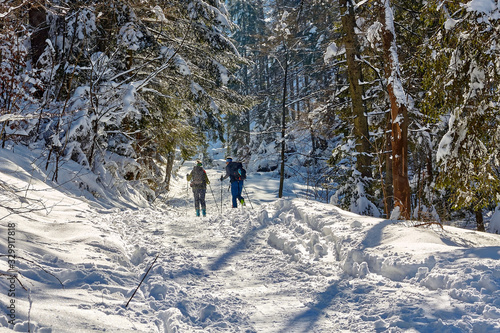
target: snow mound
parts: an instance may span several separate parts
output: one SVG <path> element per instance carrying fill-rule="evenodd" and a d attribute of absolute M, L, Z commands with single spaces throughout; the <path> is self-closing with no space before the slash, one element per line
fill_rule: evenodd
<path fill-rule="evenodd" d="M 277 202 L 274 206 L 267 209 L 266 215 L 271 216 L 272 227 L 269 233 L 268 243 L 295 261 L 311 262 L 316 260 L 331 265 L 335 265 L 353 279 L 367 279 L 377 281 L 388 279 L 399 285 L 403 283 L 412 288 L 424 288 L 424 293 L 440 292 L 445 294 L 452 308 L 454 301 L 465 304 L 481 315 L 483 319 L 468 325 L 468 329 L 482 331 L 481 327 L 493 328 L 490 324 L 484 324 L 489 319 L 498 318 L 500 307 L 498 299 L 500 295 L 500 249 L 498 236 L 448 227 L 416 228 L 394 223 L 393 221 L 361 217 L 324 204 L 299 200 L 292 200 L 287 202 Z M 380 318 L 373 318 L 375 328 L 387 327 L 387 323 Z M 435 325 L 433 329 L 444 329 L 449 326 L 443 322 Z M 321 256 L 315 250 L 315 244 L 321 244 Z"/>

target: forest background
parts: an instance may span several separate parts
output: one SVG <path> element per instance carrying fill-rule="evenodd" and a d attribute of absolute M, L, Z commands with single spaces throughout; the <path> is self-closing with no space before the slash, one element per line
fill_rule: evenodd
<path fill-rule="evenodd" d="M 365 0 L 355 1 L 277 0 L 190 1 L 116 0 L 0 0 L 0 136 L 2 149 L 13 149 L 19 144 L 40 151 L 40 165 L 56 183 L 65 161 L 74 160 L 100 184 L 119 192 L 127 184 L 133 184 L 150 202 L 168 190 L 175 160 L 202 157 L 210 167 L 207 151 L 212 142 L 222 142 L 228 153 L 244 162 L 250 172 L 274 172 L 280 179 L 280 198 L 284 182 L 292 176 L 308 185 L 304 196 L 335 204 L 356 213 L 436 223 L 475 220 L 477 230 L 486 230 L 483 218 L 500 208 L 500 117 L 499 108 L 500 34 L 500 4 L 493 0 Z M 98 189 L 75 177 L 81 189 L 98 196 Z"/>

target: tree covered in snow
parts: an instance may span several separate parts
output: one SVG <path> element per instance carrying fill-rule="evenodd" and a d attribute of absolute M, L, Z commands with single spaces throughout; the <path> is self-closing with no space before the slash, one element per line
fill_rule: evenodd
<path fill-rule="evenodd" d="M 20 10 L 16 8 L 22 6 L 22 1 L 10 4 L 6 3 L 0 3 L 0 16 L 1 20 L 0 29 L 0 131 L 0 137 L 2 141 L 2 147 L 5 147 L 5 142 L 8 136 L 18 140 L 24 138 L 29 134 L 30 129 L 29 122 L 37 109 L 37 100 L 34 94 L 36 88 L 40 83 L 36 73 L 31 67 L 29 63 L 29 46 L 31 33 L 25 23 L 22 16 L 13 15 Z M 22 12 L 27 13 L 24 9 Z"/>
<path fill-rule="evenodd" d="M 241 42 L 241 52 L 246 54 L 250 63 L 239 76 L 246 82 L 247 91 L 253 92 L 254 104 L 249 113 L 250 125 L 250 142 L 245 146 L 230 146 L 234 151 L 244 155 L 251 170 L 268 171 L 278 170 L 282 160 L 283 130 L 286 143 L 284 151 L 285 168 L 283 172 L 279 169 L 278 174 L 287 177 L 294 176 L 301 178 L 310 185 L 317 197 L 322 190 L 322 186 L 327 183 L 326 178 L 329 168 L 325 163 L 332 148 L 329 142 L 332 137 L 331 125 L 337 120 L 327 102 L 331 92 L 334 68 L 325 66 L 322 50 L 333 31 L 329 22 L 334 22 L 333 17 L 328 5 L 320 2 L 280 1 L 274 2 L 236 1 L 230 3 L 230 9 L 241 29 L 235 34 L 235 38 Z M 249 17 L 253 20 L 252 25 L 248 23 Z"/>
<path fill-rule="evenodd" d="M 429 41 L 425 81 L 428 91 L 425 97 L 426 112 L 433 117 L 441 117 L 447 121 L 446 131 L 440 140 L 436 155 L 439 165 L 438 186 L 449 191 L 453 209 L 469 209 L 475 213 L 478 230 L 484 230 L 482 209 L 499 201 L 500 179 L 500 151 L 499 84 L 499 60 L 500 54 L 497 46 L 500 42 L 498 26 L 500 15 L 499 5 L 492 1 L 462 1 L 454 2 L 428 1 L 426 16 L 439 19 L 439 27 Z"/>
<path fill-rule="evenodd" d="M 53 179 L 57 181 L 60 163 L 66 159 L 72 159 L 91 169 L 96 174 L 112 174 L 116 179 L 139 180 L 154 189 L 170 176 L 174 154 L 178 149 L 184 158 L 191 157 L 200 144 L 206 141 L 205 134 L 220 138 L 223 132 L 222 115 L 240 109 L 243 99 L 229 85 L 240 60 L 238 52 L 228 35 L 233 26 L 223 3 L 219 1 L 143 1 L 139 3 L 116 0 L 108 1 L 95 0 L 91 1 L 47 1 L 42 5 L 26 3 L 3 5 L 3 15 L 11 22 L 22 22 L 21 18 L 28 12 L 37 14 L 36 27 L 20 23 L 18 27 L 3 25 L 2 39 L 11 40 L 9 49 L 18 52 L 9 56 L 3 52 L 2 60 L 14 65 L 11 70 L 12 85 L 2 87 L 2 95 L 12 95 L 28 84 L 39 99 L 31 118 L 32 141 L 42 142 L 47 150 L 47 167 L 53 170 Z M 13 76 L 31 70 L 40 77 L 38 81 L 26 77 L 17 79 Z M 31 38 L 41 31 L 46 32 L 46 38 Z M 27 109 L 29 105 L 27 101 L 16 109 Z M 31 55 L 21 49 L 31 47 Z M 14 57 L 24 56 L 23 63 Z M 9 36 L 21 36 L 14 40 Z"/>
<path fill-rule="evenodd" d="M 366 6 L 358 6 L 354 1 L 342 0 L 339 4 L 339 12 L 338 38 L 331 41 L 325 53 L 325 61 L 336 67 L 337 88 L 331 98 L 336 114 L 344 123 L 335 130 L 343 140 L 333 151 L 330 163 L 335 171 L 332 176 L 332 181 L 337 189 L 333 197 L 333 202 L 345 208 L 358 213 L 379 216 L 379 208 L 373 203 L 377 201 L 375 194 L 377 187 L 373 176 L 379 174 L 372 163 L 378 158 L 376 146 L 377 134 L 373 129 L 374 125 L 385 112 L 377 109 L 377 105 L 374 101 L 379 99 L 382 91 L 380 70 L 375 68 L 378 64 L 372 64 L 373 60 L 377 58 L 366 32 L 370 30 L 371 21 L 376 17 L 366 17 Z"/>
<path fill-rule="evenodd" d="M 267 61 L 263 44 L 268 33 L 268 28 L 265 22 L 264 7 L 264 1 L 246 0 L 236 0 L 228 3 L 228 8 L 232 19 L 237 28 L 233 31 L 232 38 L 236 41 L 239 52 L 247 60 L 236 73 L 239 80 L 237 88 L 243 95 L 253 97 L 248 102 L 248 106 L 244 112 L 232 113 L 228 118 L 226 124 L 228 153 L 247 163 L 249 162 L 251 154 L 251 122 L 255 123 L 254 116 L 262 105 L 257 96 L 261 93 L 262 86 L 266 79 L 266 65 Z"/>
<path fill-rule="evenodd" d="M 406 90 L 413 100 L 413 107 L 409 113 L 408 143 L 409 159 L 409 166 L 412 212 L 412 217 L 419 220 L 432 221 L 441 221 L 436 210 L 443 205 L 434 183 L 436 171 L 435 150 L 437 146 L 437 139 L 442 123 L 430 121 L 429 117 L 424 113 L 425 107 L 422 103 L 422 97 L 426 92 L 426 88 L 423 82 L 426 71 L 422 69 L 428 62 L 426 55 L 422 54 L 422 50 L 426 49 L 429 39 L 435 30 L 427 27 L 428 22 L 432 21 L 436 24 L 432 16 L 425 15 L 426 1 L 415 1 L 403 0 L 394 2 L 393 6 L 399 45 L 399 56 Z"/>

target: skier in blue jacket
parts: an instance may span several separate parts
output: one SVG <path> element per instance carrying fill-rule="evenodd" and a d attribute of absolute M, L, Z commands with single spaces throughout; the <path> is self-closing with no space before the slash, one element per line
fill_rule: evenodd
<path fill-rule="evenodd" d="M 226 174 L 220 178 L 220 182 L 227 178 L 230 178 L 231 189 L 232 199 L 232 207 L 237 209 L 237 204 L 239 200 L 241 205 L 245 206 L 245 201 L 241 194 L 242 194 L 244 183 L 246 177 L 246 173 L 243 168 L 241 162 L 233 162 L 232 157 L 226 157 Z"/>

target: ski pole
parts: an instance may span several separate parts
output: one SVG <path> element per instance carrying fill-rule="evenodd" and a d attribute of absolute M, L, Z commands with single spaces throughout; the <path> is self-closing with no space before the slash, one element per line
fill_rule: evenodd
<path fill-rule="evenodd" d="M 208 183 L 209 187 L 214 199 L 214 201 L 218 209 L 219 211 L 219 209 L 214 193 L 211 187 L 210 182 L 209 185 Z M 222 214 L 222 211 L 219 212 Z"/>
<path fill-rule="evenodd" d="M 222 201 L 223 191 L 222 180 L 222 178 L 220 182 L 221 184 L 221 213 L 222 215 L 222 210 L 223 206 Z"/>
<path fill-rule="evenodd" d="M 245 186 L 243 186 L 243 188 L 250 204 L 252 209 L 254 208 L 251 202 L 247 191 Z"/>
<path fill-rule="evenodd" d="M 185 214 L 187 217 L 188 213 L 188 206 L 190 201 L 189 198 L 189 182 L 187 179 L 186 194 L 187 196 L 186 197 Z"/>

